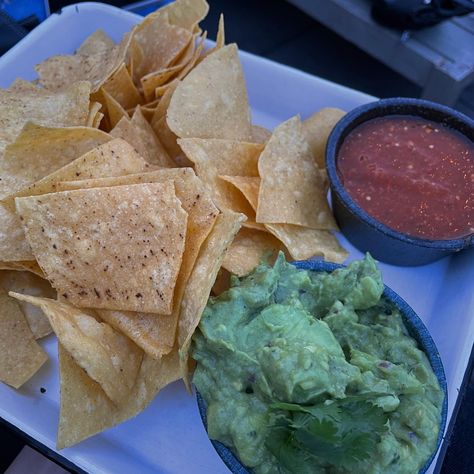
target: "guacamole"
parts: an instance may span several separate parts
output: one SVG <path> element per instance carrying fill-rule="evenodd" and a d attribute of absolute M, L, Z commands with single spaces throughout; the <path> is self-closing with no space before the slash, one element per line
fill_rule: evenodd
<path fill-rule="evenodd" d="M 443 394 L 426 356 L 408 334 L 398 310 L 382 297 L 383 285 L 380 272 L 371 256 L 330 273 L 301 270 L 286 262 L 281 253 L 273 267 L 263 263 L 248 276 L 240 279 L 233 277 L 230 290 L 210 300 L 193 339 L 192 356 L 198 362 L 193 381 L 207 404 L 208 436 L 225 444 L 255 473 L 417 473 L 435 449 L 441 417 Z"/>

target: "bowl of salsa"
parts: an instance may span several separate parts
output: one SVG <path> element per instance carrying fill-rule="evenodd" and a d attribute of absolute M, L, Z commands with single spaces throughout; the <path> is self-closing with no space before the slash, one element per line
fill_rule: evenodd
<path fill-rule="evenodd" d="M 381 100 L 358 107 L 340 120 L 329 137 L 326 152 L 326 162 L 334 213 L 342 232 L 357 247 L 388 263 L 408 266 L 425 264 L 472 246 L 474 239 L 474 120 L 448 107 L 418 99 L 395 98 Z"/>
<path fill-rule="evenodd" d="M 288 263 L 281 253 L 274 264 L 263 263 L 244 278 L 232 277 L 229 291 L 209 300 L 198 329 L 193 337 L 191 355 L 197 363 L 193 378 L 201 417 L 216 451 L 232 472 L 238 474 L 266 474 L 276 472 L 284 474 L 350 472 L 423 474 L 427 471 L 440 445 L 446 424 L 447 402 L 446 380 L 440 356 L 426 327 L 408 304 L 384 284 L 377 263 L 367 254 L 363 260 L 352 262 L 348 267 L 317 260 Z"/>

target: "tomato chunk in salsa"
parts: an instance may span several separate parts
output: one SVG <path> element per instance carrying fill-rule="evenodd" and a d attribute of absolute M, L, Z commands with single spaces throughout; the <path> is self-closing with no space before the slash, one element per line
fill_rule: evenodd
<path fill-rule="evenodd" d="M 412 116 L 392 115 L 370 120 L 361 124 L 348 134 L 341 146 L 337 158 L 337 170 L 343 185 L 354 201 L 370 215 L 392 229 L 409 235 L 433 240 L 460 238 L 474 233 L 474 143 L 459 132 L 439 123 Z"/>

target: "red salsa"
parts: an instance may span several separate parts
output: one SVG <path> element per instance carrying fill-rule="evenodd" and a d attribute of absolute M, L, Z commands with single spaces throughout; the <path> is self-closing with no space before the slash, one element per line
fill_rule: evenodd
<path fill-rule="evenodd" d="M 373 217 L 393 229 L 412 236 L 430 239 L 450 239 L 463 237 L 474 233 L 474 143 L 460 133 L 441 124 L 413 116 L 393 115 L 367 121 L 355 128 L 345 139 L 338 153 L 337 163 L 338 173 L 345 188 L 355 202 Z"/>

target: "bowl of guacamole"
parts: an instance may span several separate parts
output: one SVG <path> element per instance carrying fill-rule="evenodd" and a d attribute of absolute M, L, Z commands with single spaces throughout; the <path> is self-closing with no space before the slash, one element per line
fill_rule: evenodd
<path fill-rule="evenodd" d="M 197 363 L 193 378 L 202 418 L 214 447 L 232 472 L 261 474 L 376 473 L 422 473 L 427 470 L 440 444 L 446 423 L 447 403 L 446 379 L 439 354 L 425 326 L 407 303 L 383 284 L 380 271 L 370 255 L 345 267 L 320 261 L 287 262 L 281 253 L 273 265 L 264 262 L 244 278 L 232 277 L 230 290 L 209 301 L 193 339 L 192 356 Z"/>

